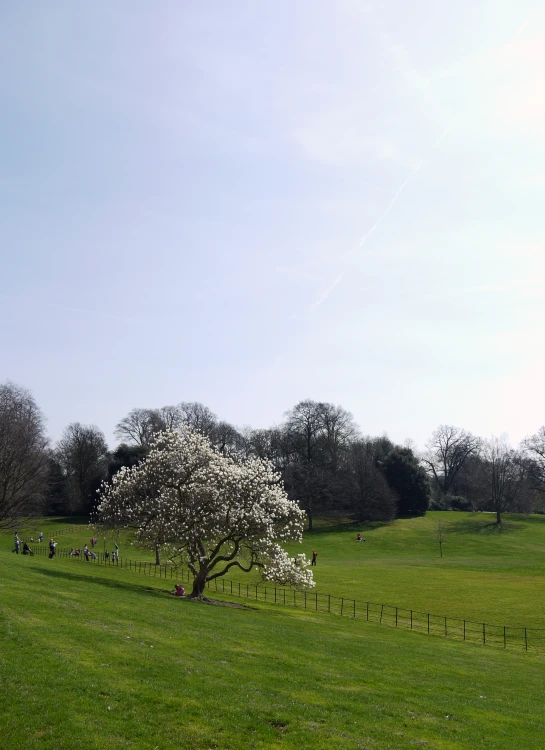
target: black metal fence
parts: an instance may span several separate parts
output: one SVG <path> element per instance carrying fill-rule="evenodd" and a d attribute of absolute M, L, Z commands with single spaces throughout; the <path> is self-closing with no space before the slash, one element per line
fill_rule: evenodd
<path fill-rule="evenodd" d="M 545 649 L 545 628 L 534 628 L 497 625 L 419 611 L 391 605 L 340 597 L 315 591 L 302 591 L 266 584 L 246 584 L 221 577 L 208 583 L 207 588 L 216 592 L 267 603 L 332 614 L 373 623 L 440 636 L 451 639 L 485 645 L 492 645 L 504 648 L 516 648 L 527 651 Z M 75 556 L 66 549 L 56 549 L 55 557 L 66 558 L 104 565 L 138 573 L 185 583 L 192 583 L 192 576 L 189 570 L 171 565 L 157 565 L 153 563 L 112 556 L 90 550 L 95 556 Z M 49 556 L 50 551 L 47 543 L 32 547 L 34 554 Z"/>

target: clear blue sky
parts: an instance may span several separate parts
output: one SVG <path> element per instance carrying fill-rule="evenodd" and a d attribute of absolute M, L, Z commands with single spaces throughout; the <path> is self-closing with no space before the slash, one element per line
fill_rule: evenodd
<path fill-rule="evenodd" d="M 306 397 L 338 403 L 351 410 L 365 433 L 413 439 L 421 446 L 438 423 L 456 424 L 483 436 L 506 433 L 513 443 L 545 422 L 544 355 L 545 277 L 545 3 L 528 0 L 415 0 L 232 2 L 20 0 L 0 6 L 0 213 L 0 381 L 10 379 L 31 389 L 46 415 L 53 440 L 70 421 L 98 424 L 111 442 L 114 424 L 132 408 L 199 400 L 229 422 L 263 427 L 279 422 L 285 410 Z"/>

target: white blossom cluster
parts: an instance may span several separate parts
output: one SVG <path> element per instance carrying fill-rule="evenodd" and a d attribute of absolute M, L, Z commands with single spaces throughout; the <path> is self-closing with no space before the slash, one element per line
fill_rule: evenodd
<path fill-rule="evenodd" d="M 121 469 L 113 478 L 111 484 L 104 483 L 99 492 L 99 522 L 107 527 L 135 529 L 138 543 L 150 546 L 161 545 L 172 558 L 176 556 L 186 562 L 202 589 L 206 582 L 224 574 L 233 566 L 248 572 L 255 567 L 261 568 L 264 579 L 300 588 L 309 588 L 315 585 L 305 555 L 297 555 L 297 562 L 287 554 L 280 544 L 289 540 L 301 542 L 305 513 L 288 498 L 279 476 L 268 461 L 256 458 L 243 459 L 235 455 L 224 455 L 214 449 L 206 437 L 189 429 L 158 433 L 146 458 L 135 467 Z"/>

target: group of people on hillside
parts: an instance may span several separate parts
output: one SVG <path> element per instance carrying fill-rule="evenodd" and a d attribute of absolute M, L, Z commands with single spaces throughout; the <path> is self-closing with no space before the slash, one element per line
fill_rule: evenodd
<path fill-rule="evenodd" d="M 82 549 L 70 547 L 69 556 L 74 557 L 79 557 L 83 556 L 88 561 L 90 559 L 97 560 L 97 554 L 93 551 L 99 540 L 93 536 L 90 541 L 92 550 L 86 543 Z M 34 551 L 30 547 L 27 542 L 19 537 L 17 532 L 14 533 L 14 546 L 13 553 L 20 554 L 22 544 L 22 554 L 27 555 L 34 555 Z M 57 542 L 50 538 L 49 545 L 49 560 L 56 556 Z M 114 545 L 114 550 L 111 554 L 111 558 L 115 563 L 119 558 L 119 546 L 117 542 Z M 37 541 L 40 543 L 44 540 L 44 534 L 40 531 Z M 105 560 L 110 560 L 110 553 L 105 550 Z M 34 543 L 34 537 L 30 537 L 30 541 Z"/>
<path fill-rule="evenodd" d="M 20 553 L 21 542 L 23 543 L 22 554 L 25 555 L 34 555 L 33 550 L 29 546 L 27 542 L 20 539 L 17 532 L 15 532 L 14 537 L 14 548 L 12 552 L 18 554 Z"/>

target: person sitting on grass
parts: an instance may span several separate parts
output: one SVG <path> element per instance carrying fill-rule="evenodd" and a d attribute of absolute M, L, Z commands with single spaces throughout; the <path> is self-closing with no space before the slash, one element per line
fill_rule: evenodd
<path fill-rule="evenodd" d="M 174 590 L 170 592 L 172 595 L 180 597 L 185 597 L 185 591 L 184 587 L 180 584 L 177 584 Z"/>
<path fill-rule="evenodd" d="M 78 548 L 74 551 L 74 556 L 77 557 L 81 556 L 81 550 L 82 549 Z"/>

